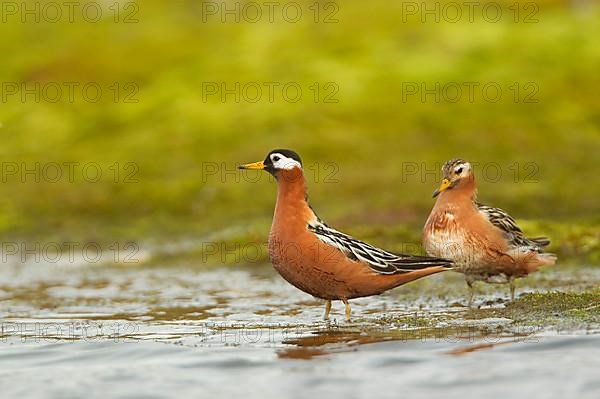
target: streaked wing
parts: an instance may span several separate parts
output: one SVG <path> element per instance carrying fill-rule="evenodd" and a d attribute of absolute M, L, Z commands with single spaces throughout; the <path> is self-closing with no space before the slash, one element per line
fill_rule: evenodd
<path fill-rule="evenodd" d="M 535 238 L 529 238 L 529 242 L 530 241 L 536 244 L 538 247 L 543 248 L 549 245 L 550 243 L 550 239 L 546 237 L 537 237 Z"/>
<path fill-rule="evenodd" d="M 312 232 L 323 242 L 338 249 L 351 259 L 355 261 L 360 261 L 368 264 L 370 268 L 379 273 L 384 274 L 399 274 L 435 266 L 443 266 L 451 269 L 451 261 L 444 259 L 425 256 L 417 256 L 391 253 L 370 245 L 338 231 L 326 225 L 319 220 L 308 225 L 308 229 Z"/>
<path fill-rule="evenodd" d="M 547 237 L 541 237 L 528 239 L 517 225 L 514 219 L 507 213 L 501 209 L 487 206 L 477 202 L 476 205 L 481 213 L 496 227 L 503 231 L 504 234 L 510 245 L 516 247 L 525 247 L 538 252 L 543 252 L 543 248 L 551 243 Z"/>

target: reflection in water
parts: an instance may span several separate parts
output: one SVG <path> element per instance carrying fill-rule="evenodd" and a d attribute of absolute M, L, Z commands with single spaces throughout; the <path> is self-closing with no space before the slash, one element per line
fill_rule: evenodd
<path fill-rule="evenodd" d="M 324 329 L 311 332 L 303 336 L 282 341 L 285 347 L 277 352 L 279 358 L 309 359 L 318 356 L 355 350 L 357 346 L 388 341 L 398 341 L 402 342 L 411 341 L 442 341 L 468 345 L 455 348 L 450 354 L 462 354 L 493 347 L 522 341 L 532 334 L 518 333 L 508 328 L 495 328 L 491 330 L 487 329 L 483 326 L 456 326 L 449 328 L 421 328 L 406 330 L 392 330 L 373 327 L 365 330 L 339 329 Z M 475 345 L 468 344 L 480 340 L 491 341 Z"/>
<path fill-rule="evenodd" d="M 287 347 L 276 352 L 280 358 L 299 359 L 310 359 L 316 356 L 349 351 L 353 350 L 356 346 L 366 344 L 391 340 L 392 337 L 377 336 L 364 333 L 348 331 L 325 330 L 317 332 L 314 332 L 302 337 L 286 340 L 282 342 L 285 345 L 290 345 L 293 347 Z"/>
<path fill-rule="evenodd" d="M 484 343 L 466 346 L 457 348 L 452 350 L 446 353 L 452 355 L 462 355 L 477 351 L 491 349 L 500 345 L 505 345 L 511 342 L 516 342 L 514 341 L 504 341 L 506 342 L 494 343 Z"/>

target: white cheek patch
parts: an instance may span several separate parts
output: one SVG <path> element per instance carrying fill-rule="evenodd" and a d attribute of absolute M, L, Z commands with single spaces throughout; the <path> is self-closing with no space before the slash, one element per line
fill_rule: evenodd
<path fill-rule="evenodd" d="M 457 165 L 454 169 L 454 173 L 455 173 L 461 177 L 465 177 L 471 170 L 471 165 L 467 162 L 468 163 L 464 163 Z M 461 173 L 457 173 L 457 170 L 461 169 L 462 169 Z"/>
<path fill-rule="evenodd" d="M 462 176 L 464 176 L 470 172 L 471 172 L 471 164 L 467 162 L 459 165 L 455 168 L 454 169 L 455 173 L 458 168 L 462 168 L 462 172 L 459 174 Z"/>
<path fill-rule="evenodd" d="M 271 158 L 273 165 L 276 169 L 290 170 L 294 168 L 295 167 L 302 169 L 302 168 L 301 164 L 297 161 L 291 158 L 286 157 L 280 154 L 273 154 Z M 273 158 L 278 158 L 276 157 L 280 158 L 276 161 L 274 161 Z"/>

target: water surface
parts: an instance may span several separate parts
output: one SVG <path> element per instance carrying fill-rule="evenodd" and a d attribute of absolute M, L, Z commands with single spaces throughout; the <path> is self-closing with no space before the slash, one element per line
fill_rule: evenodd
<path fill-rule="evenodd" d="M 329 322 L 322 321 L 323 303 L 293 288 L 267 267 L 198 269 L 182 267 L 144 267 L 136 268 L 28 263 L 4 265 L 0 272 L 0 389 L 3 398 L 41 397 L 58 398 L 100 397 L 143 398 L 242 396 L 264 398 L 295 397 L 410 397 L 453 396 L 499 398 L 530 396 L 600 398 L 600 325 L 588 317 L 584 322 L 519 324 L 512 319 L 485 312 L 504 308 L 508 294 L 506 287 L 484 287 L 476 302 L 483 308 L 472 312 L 463 306 L 466 292 L 461 276 L 449 272 L 394 290 L 382 296 L 353 300 L 353 321 L 343 322 L 343 305 L 334 303 L 334 318 Z M 600 274 L 594 267 L 543 272 L 520 283 L 519 293 L 553 290 L 584 291 L 599 286 Z"/>

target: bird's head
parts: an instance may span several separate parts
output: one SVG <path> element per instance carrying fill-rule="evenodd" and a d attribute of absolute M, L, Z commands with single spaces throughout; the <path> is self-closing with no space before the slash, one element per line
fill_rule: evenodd
<path fill-rule="evenodd" d="M 473 180 L 473 171 L 470 163 L 462 159 L 452 159 L 444 164 L 442 168 L 443 179 L 438 189 L 434 190 L 433 196 L 434 198 L 444 191 L 458 188 L 462 185 Z"/>
<path fill-rule="evenodd" d="M 282 172 L 289 171 L 293 171 L 297 170 L 302 172 L 302 162 L 300 156 L 294 151 L 286 149 L 275 149 L 268 153 L 264 161 L 257 162 L 241 165 L 240 164 L 239 169 L 264 170 L 270 173 L 277 178 Z"/>

